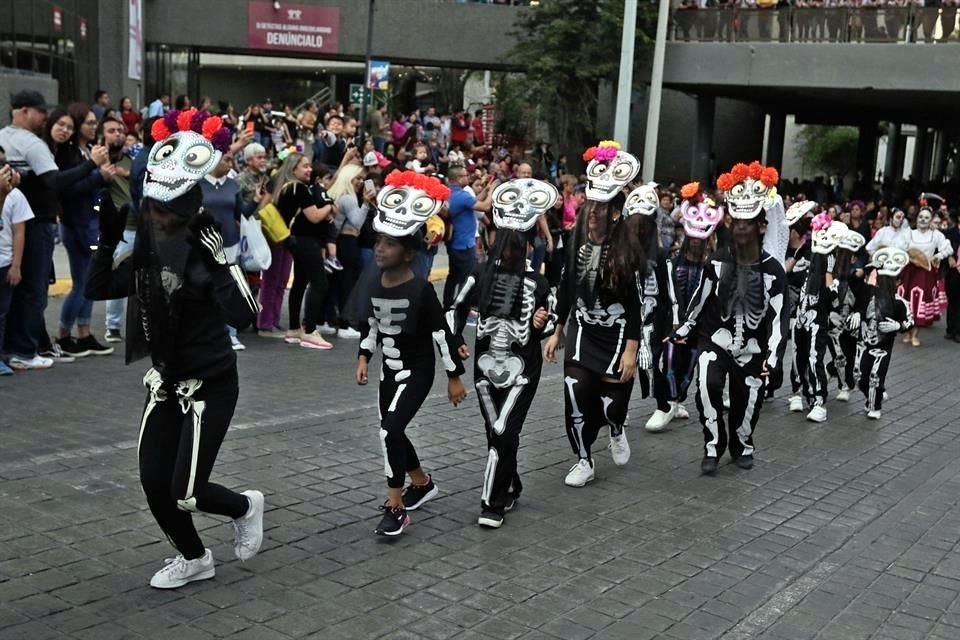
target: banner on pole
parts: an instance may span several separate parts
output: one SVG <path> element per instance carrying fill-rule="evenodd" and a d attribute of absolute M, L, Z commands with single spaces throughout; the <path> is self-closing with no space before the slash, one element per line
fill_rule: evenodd
<path fill-rule="evenodd" d="M 371 60 L 367 85 L 368 89 L 383 91 L 389 90 L 390 61 Z"/>
<path fill-rule="evenodd" d="M 142 0 L 128 0 L 128 78 L 134 80 L 142 80 L 143 62 L 142 4 Z"/>

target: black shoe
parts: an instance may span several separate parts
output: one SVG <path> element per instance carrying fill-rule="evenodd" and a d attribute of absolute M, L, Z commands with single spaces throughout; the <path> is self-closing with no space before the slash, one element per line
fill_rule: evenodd
<path fill-rule="evenodd" d="M 735 463 L 739 468 L 747 470 L 752 469 L 754 465 L 754 457 L 750 454 L 742 455 L 736 458 Z"/>
<path fill-rule="evenodd" d="M 715 457 L 711 457 L 707 456 L 702 459 L 701 465 L 701 472 L 706 475 L 713 475 L 717 471 L 718 467 L 718 459 Z"/>
<path fill-rule="evenodd" d="M 399 536 L 409 526 L 410 520 L 405 509 L 401 507 L 396 507 L 390 508 L 384 505 L 379 508 L 384 511 L 383 517 L 375 530 L 375 534 L 383 536 Z"/>
<path fill-rule="evenodd" d="M 504 519 L 504 515 L 490 509 L 483 509 L 478 519 L 478 525 L 487 528 L 499 528 L 503 525 Z"/>
<path fill-rule="evenodd" d="M 57 338 L 57 343 L 62 351 L 64 353 L 75 358 L 81 358 L 90 355 L 90 351 L 82 346 L 78 341 L 71 336 Z"/>
<path fill-rule="evenodd" d="M 109 329 L 106 331 L 105 338 L 106 342 L 111 343 L 119 343 L 123 341 L 123 339 L 120 330 L 114 329 Z"/>
<path fill-rule="evenodd" d="M 518 501 L 519 496 L 509 498 L 504 508 L 504 512 L 508 512 L 512 510 L 516 505 L 517 499 Z"/>
<path fill-rule="evenodd" d="M 114 354 L 114 348 L 112 347 L 106 346 L 98 342 L 92 334 L 85 337 L 77 339 L 76 342 L 77 346 L 87 351 L 91 355 L 103 356 Z"/>
<path fill-rule="evenodd" d="M 438 495 L 438 490 L 430 476 L 427 484 L 421 486 L 411 485 L 407 486 L 403 493 L 402 498 L 405 509 L 411 511 L 418 509 L 425 503 Z"/>

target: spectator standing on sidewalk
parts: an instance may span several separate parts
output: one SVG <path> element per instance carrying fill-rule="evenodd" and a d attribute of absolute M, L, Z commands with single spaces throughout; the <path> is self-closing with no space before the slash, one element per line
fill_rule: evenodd
<path fill-rule="evenodd" d="M 6 320 L 10 307 L 14 290 L 21 281 L 21 265 L 24 251 L 25 225 L 34 215 L 24 195 L 13 187 L 14 171 L 6 164 L 5 155 L 0 149 L 0 377 L 14 374 L 5 358 L 3 348 Z"/>
<path fill-rule="evenodd" d="M 454 301 L 457 290 L 475 270 L 476 262 L 475 249 L 478 223 L 475 211 L 490 212 L 492 204 L 492 183 L 488 183 L 475 197 L 464 189 L 470 182 L 472 178 L 463 167 L 452 167 L 448 173 L 448 182 L 451 192 L 448 204 L 448 221 L 452 228 L 452 235 L 447 244 L 447 250 L 449 261 L 449 269 L 443 293 L 443 308 L 450 308 Z"/>
<path fill-rule="evenodd" d="M 110 160 L 115 170 L 114 174 L 107 179 L 107 193 L 118 211 L 123 211 L 126 205 L 131 205 L 133 200 L 131 182 L 133 171 L 133 160 L 123 152 L 124 128 L 122 121 L 108 120 L 103 123 L 104 141 L 108 147 Z M 106 311 L 106 333 L 105 338 L 108 343 L 116 343 L 122 340 L 121 324 L 124 320 L 126 299 L 108 300 L 105 305 Z M 132 251 L 137 225 L 137 205 L 127 207 L 127 218 L 122 240 L 117 251 Z M 133 178 L 137 183 L 138 194 L 142 189 L 142 175 Z M 152 145 L 152 139 L 150 143 L 140 153 L 145 154 L 143 159 L 144 163 Z"/>
<path fill-rule="evenodd" d="M 94 104 L 92 110 L 96 120 L 98 123 L 102 122 L 105 115 L 110 106 L 110 98 L 108 93 L 102 89 L 96 91 Z"/>

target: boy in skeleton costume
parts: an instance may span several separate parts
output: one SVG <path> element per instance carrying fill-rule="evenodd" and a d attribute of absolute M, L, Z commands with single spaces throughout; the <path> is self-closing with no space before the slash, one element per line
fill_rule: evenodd
<path fill-rule="evenodd" d="M 460 377 L 464 370 L 452 336 L 445 322 L 443 311 L 432 284 L 414 274 L 411 263 L 425 242 L 422 227 L 429 218 L 437 214 L 449 196 L 449 189 L 435 178 L 409 171 L 391 173 L 377 198 L 377 212 L 373 219 L 373 227 L 380 235 L 374 250 L 374 261 L 352 293 L 347 316 L 361 322 L 362 332 L 355 378 L 359 385 L 367 384 L 368 363 L 379 346 L 383 354 L 379 390 L 379 431 L 389 498 L 382 507 L 384 515 L 374 533 L 385 536 L 399 536 L 410 523 L 407 511 L 416 510 L 439 493 L 432 479 L 422 468 L 415 449 L 405 433 L 405 429 L 421 407 L 432 387 L 436 366 L 434 348 L 439 349 L 448 378 L 448 397 L 456 407 L 466 395 Z M 411 483 L 404 491 L 404 475 L 410 475 Z"/>
<path fill-rule="evenodd" d="M 517 470 L 517 454 L 522 426 L 538 386 L 542 365 L 541 338 L 555 329 L 555 302 L 546 279 L 530 268 L 527 254 L 538 219 L 559 201 L 559 193 L 553 185 L 534 179 L 520 178 L 503 183 L 493 191 L 493 222 L 497 230 L 496 241 L 485 264 L 467 279 L 447 313 L 447 321 L 459 344 L 460 356 L 469 357 L 469 350 L 463 341 L 462 332 L 472 307 L 479 310 L 475 349 L 474 381 L 487 433 L 488 454 L 481 496 L 481 512 L 477 524 L 496 529 L 503 525 L 505 511 L 510 510 L 523 489 Z"/>
<path fill-rule="evenodd" d="M 909 304 L 896 293 L 898 276 L 910 262 L 909 253 L 894 247 L 885 247 L 876 251 L 867 267 L 874 269 L 867 278 L 866 292 L 861 298 L 858 310 L 861 316 L 857 357 L 858 366 L 855 375 L 859 378 L 858 387 L 866 397 L 865 410 L 869 419 L 880 419 L 885 390 L 885 378 L 888 370 L 896 333 L 908 331 L 914 324 Z"/>
<path fill-rule="evenodd" d="M 787 222 L 790 226 L 790 235 L 785 265 L 788 293 L 790 331 L 788 335 L 791 339 L 796 322 L 799 301 L 804 287 L 812 255 L 809 238 L 812 215 L 819 205 L 813 201 L 803 201 L 792 204 L 786 213 Z M 789 411 L 800 412 L 805 407 L 801 393 L 802 383 L 797 371 L 795 352 L 791 364 L 790 378 L 792 394 L 789 400 Z"/>
<path fill-rule="evenodd" d="M 835 290 L 832 306 L 828 314 L 829 330 L 829 348 L 832 360 L 827 371 L 838 379 L 839 391 L 836 397 L 839 401 L 846 402 L 855 383 L 854 373 L 860 321 L 860 314 L 856 311 L 858 298 L 863 295 L 862 269 L 856 268 L 855 261 L 857 253 L 864 247 L 865 240 L 861 234 L 851 229 L 839 237 L 834 260 L 833 275 L 833 286 Z"/>
<path fill-rule="evenodd" d="M 828 213 L 820 213 L 812 220 L 812 258 L 805 284 L 799 300 L 797 317 L 792 334 L 794 349 L 794 361 L 802 386 L 802 393 L 809 409 L 807 420 L 815 422 L 826 422 L 827 378 L 825 356 L 829 339 L 828 314 L 835 303 L 837 290 L 831 271 L 830 260 L 840 241 L 849 231 L 845 224 L 833 221 Z"/>
<path fill-rule="evenodd" d="M 152 514 L 179 554 L 151 578 L 151 587 L 169 589 L 215 576 L 213 557 L 198 535 L 190 514 L 200 512 L 231 517 L 236 532 L 234 553 L 242 562 L 255 556 L 262 542 L 263 494 L 258 491 L 235 492 L 208 480 L 239 397 L 236 359 L 226 325 L 242 328 L 253 321 L 259 308 L 239 267 L 228 265 L 221 236 L 212 217 L 202 211 L 199 180 L 216 165 L 231 143 L 231 134 L 217 117 L 193 110 L 171 112 L 153 125 L 154 144 L 148 159 L 137 239 L 132 253 L 114 260 L 113 253 L 122 236 L 127 208 L 117 213 L 110 198 L 101 199 L 99 246 L 91 263 L 86 296 L 97 301 L 128 297 L 126 363 L 150 356 L 153 366 L 143 378 L 148 392 L 138 440 L 140 479 Z"/>
<path fill-rule="evenodd" d="M 777 170 L 754 163 L 750 166 L 739 164 L 718 179 L 718 189 L 724 193 L 728 210 L 733 218 L 733 242 L 730 254 L 716 254 L 705 263 L 700 283 L 691 300 L 687 318 L 671 339 L 678 345 L 695 339 L 698 352 L 697 404 L 704 433 L 705 452 L 701 467 L 703 474 L 716 473 L 719 459 L 729 444 L 731 456 L 740 468 L 752 469 L 754 458 L 753 436 L 763 399 L 765 382 L 776 387 L 780 382 L 772 378 L 783 355 L 788 321 L 785 305 L 786 286 L 784 269 L 778 261 L 761 249 L 760 222 L 768 191 L 778 180 Z M 724 422 L 723 392 L 729 377 L 730 405 L 728 421 Z"/>
<path fill-rule="evenodd" d="M 554 362 L 568 318 L 572 326 L 567 334 L 564 367 L 566 431 L 577 460 L 565 478 L 566 486 L 581 487 L 595 478 L 595 467 L 591 448 L 601 428 L 606 424 L 611 432 L 610 446 L 615 464 L 625 464 L 629 459 L 629 446 L 623 431 L 639 357 L 642 369 L 650 368 L 651 352 L 641 353 L 642 319 L 640 292 L 646 277 L 647 259 L 637 229 L 621 216 L 624 202 L 623 189 L 639 172 L 639 162 L 615 143 L 607 141 L 587 150 L 583 156 L 588 163 L 587 202 L 577 224 L 563 279 L 558 291 L 557 328 L 547 342 L 544 354 L 548 362 Z"/>

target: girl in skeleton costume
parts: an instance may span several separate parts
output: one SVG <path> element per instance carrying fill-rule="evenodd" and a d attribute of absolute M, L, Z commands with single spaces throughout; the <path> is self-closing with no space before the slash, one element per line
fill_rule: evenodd
<path fill-rule="evenodd" d="M 236 533 L 234 552 L 242 562 L 255 556 L 262 542 L 263 494 L 258 491 L 235 492 L 208 480 L 239 397 L 236 359 L 226 325 L 241 328 L 251 323 L 259 310 L 239 266 L 229 266 L 214 218 L 202 211 L 199 180 L 218 163 L 232 139 L 218 117 L 194 110 L 172 112 L 153 125 L 154 145 L 148 158 L 137 238 L 132 254 L 113 260 L 114 249 L 122 237 L 126 210 L 116 212 L 109 197 L 101 200 L 101 238 L 90 269 L 87 296 L 100 301 L 128 296 L 126 363 L 150 356 L 153 366 L 144 377 L 147 395 L 138 444 L 140 479 L 152 514 L 180 554 L 154 575 L 149 584 L 156 588 L 173 588 L 215 576 L 214 560 L 195 529 L 191 515 L 194 511 L 231 517 Z"/>
<path fill-rule="evenodd" d="M 712 236 L 723 220 L 724 208 L 700 192 L 699 184 L 695 182 L 684 186 L 680 193 L 685 199 L 681 205 L 680 210 L 684 233 L 684 240 L 678 254 L 672 261 L 672 280 L 680 316 L 678 324 L 687 319 L 687 310 L 695 292 L 700 283 L 705 263 L 712 251 Z M 655 382 L 658 376 L 666 381 L 671 413 L 681 417 L 689 417 L 683 405 L 688 389 L 696 370 L 698 353 L 695 345 L 665 341 L 662 347 L 662 356 L 656 359 Z M 659 432 L 648 422 L 646 430 Z"/>
<path fill-rule="evenodd" d="M 428 218 L 437 214 L 449 196 L 449 189 L 435 178 L 409 171 L 391 173 L 377 198 L 377 211 L 373 219 L 373 229 L 380 234 L 374 249 L 374 262 L 355 287 L 348 305 L 347 318 L 361 321 L 362 333 L 355 378 L 359 385 L 367 384 L 368 364 L 378 346 L 383 354 L 379 390 L 379 431 L 388 489 L 383 518 L 375 530 L 378 535 L 398 537 L 410 523 L 407 511 L 416 510 L 439 493 L 431 477 L 422 468 L 415 449 L 404 431 L 421 407 L 432 387 L 436 366 L 434 349 L 438 347 L 448 378 L 448 397 L 455 407 L 467 396 L 461 381 L 463 366 L 452 335 L 445 322 L 443 311 L 432 284 L 414 274 L 410 265 L 425 242 L 422 227 Z M 404 475 L 410 475 L 411 483 L 404 491 Z"/>
<path fill-rule="evenodd" d="M 885 393 L 885 379 L 888 370 L 896 333 L 908 331 L 913 325 L 913 318 L 908 303 L 896 293 L 898 277 L 911 260 L 908 253 L 895 247 L 885 247 L 876 251 L 867 267 L 873 269 L 868 276 L 866 290 L 860 301 L 859 310 L 861 317 L 857 358 L 858 367 L 855 373 L 859 380 L 858 387 L 866 398 L 865 409 L 868 418 L 878 420 L 881 416 L 882 403 Z"/>
<path fill-rule="evenodd" d="M 705 449 L 701 469 L 704 474 L 716 473 L 719 458 L 729 445 L 732 458 L 741 469 L 752 469 L 754 458 L 753 436 L 763 399 L 765 382 L 776 387 L 780 382 L 773 378 L 783 354 L 788 318 L 785 308 L 786 284 L 784 270 L 778 261 L 761 249 L 760 220 L 769 189 L 778 181 L 777 170 L 754 163 L 750 166 L 739 164 L 718 179 L 718 188 L 724 194 L 729 213 L 733 218 L 733 244 L 730 253 L 716 254 L 705 263 L 699 287 L 692 296 L 687 318 L 671 338 L 676 345 L 695 339 L 698 353 L 697 404 L 704 433 Z M 729 378 L 730 406 L 728 420 L 724 422 L 722 397 Z"/>
<path fill-rule="evenodd" d="M 834 302 L 828 314 L 829 329 L 828 333 L 829 339 L 828 347 L 833 361 L 828 366 L 829 373 L 837 378 L 839 385 L 837 400 L 846 402 L 855 383 L 854 373 L 860 321 L 860 314 L 856 311 L 858 298 L 863 295 L 863 271 L 855 266 L 856 254 L 865 246 L 865 238 L 858 232 L 850 228 L 846 233 L 839 237 L 835 255 L 832 276 L 835 289 Z"/>
<path fill-rule="evenodd" d="M 523 488 L 517 472 L 517 454 L 521 429 L 538 386 L 542 367 L 541 338 L 555 329 L 555 302 L 546 279 L 530 268 L 527 255 L 539 217 L 552 208 L 561 196 L 553 185 L 538 180 L 522 178 L 503 183 L 493 191 L 493 222 L 497 229 L 496 240 L 484 265 L 463 284 L 446 318 L 460 346 L 460 356 L 469 357 L 469 350 L 463 342 L 462 332 L 472 307 L 478 309 L 474 380 L 487 433 L 488 455 L 482 488 L 479 526 L 495 528 L 502 526 L 505 512 L 511 509 Z"/>
<path fill-rule="evenodd" d="M 567 334 L 564 367 L 566 431 L 577 460 L 565 478 L 566 486 L 581 487 L 595 478 L 595 463 L 590 450 L 604 424 L 610 428 L 610 447 L 615 464 L 625 464 L 629 459 L 629 447 L 623 430 L 639 356 L 642 369 L 649 368 L 650 352 L 640 355 L 642 331 L 641 303 L 639 290 L 646 278 L 647 258 L 635 226 L 620 218 L 624 202 L 622 190 L 639 172 L 639 163 L 633 156 L 620 150 L 616 143 L 607 141 L 587 150 L 583 156 L 588 163 L 587 200 L 572 238 L 566 270 L 558 292 L 557 327 L 545 346 L 545 359 L 554 363 L 568 317 L 572 326 Z"/>
<path fill-rule="evenodd" d="M 940 315 L 941 309 L 938 294 L 940 274 L 940 262 L 949 258 L 953 254 L 951 242 L 938 230 L 931 227 L 933 215 L 929 208 L 923 207 L 917 215 L 916 229 L 908 231 L 909 244 L 907 250 L 911 259 L 901 278 L 899 294 L 908 300 L 915 323 L 903 341 L 912 343 L 915 347 L 920 345 L 918 328 L 931 326 Z"/>
<path fill-rule="evenodd" d="M 790 226 L 790 236 L 785 267 L 788 290 L 790 329 L 789 335 L 791 339 L 796 322 L 797 311 L 804 286 L 811 259 L 810 238 L 809 238 L 812 213 L 819 207 L 815 201 L 802 201 L 793 204 L 786 212 L 787 221 Z M 795 352 L 791 365 L 790 377 L 792 394 L 789 400 L 789 411 L 794 412 L 803 411 L 804 403 L 801 393 L 802 383 L 797 371 Z"/>
<path fill-rule="evenodd" d="M 808 273 L 798 305 L 797 318 L 792 334 L 796 369 L 802 384 L 802 393 L 809 409 L 806 420 L 823 423 L 827 418 L 826 406 L 828 381 L 825 363 L 825 356 L 829 339 L 829 314 L 836 301 L 836 283 L 833 278 L 831 260 L 840 240 L 848 231 L 847 225 L 832 220 L 828 213 L 820 213 L 812 220 L 812 257 Z"/>

